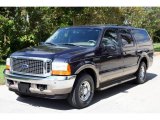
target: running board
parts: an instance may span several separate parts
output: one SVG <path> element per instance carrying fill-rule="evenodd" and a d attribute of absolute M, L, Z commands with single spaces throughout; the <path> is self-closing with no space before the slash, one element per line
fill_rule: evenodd
<path fill-rule="evenodd" d="M 117 80 L 116 82 L 112 82 L 112 84 L 109 84 L 104 87 L 99 88 L 98 90 L 104 90 L 112 87 L 126 82 L 136 79 L 136 76 L 123 80 Z"/>

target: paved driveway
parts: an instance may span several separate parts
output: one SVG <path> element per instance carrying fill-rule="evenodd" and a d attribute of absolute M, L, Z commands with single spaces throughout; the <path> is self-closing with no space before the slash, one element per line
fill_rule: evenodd
<path fill-rule="evenodd" d="M 149 112 L 160 112 L 160 56 L 155 56 L 153 66 L 148 70 L 147 79 L 150 80 L 146 83 L 142 85 L 135 85 L 130 82 L 108 89 L 104 91 L 98 92 L 95 94 L 94 99 L 92 105 L 86 108 L 80 110 L 74 109 L 68 105 L 66 101 L 64 100 L 53 100 L 38 98 L 28 98 L 24 99 L 19 97 L 15 94 L 12 92 L 8 91 L 7 87 L 5 86 L 0 86 L 0 112 L 15 113 L 29 113 L 46 112 L 48 113 L 53 112 L 51 113 L 58 112 L 70 112 L 68 113 L 78 112 L 87 113 L 85 112 L 96 113 L 126 113 L 130 112 L 134 113 Z"/>

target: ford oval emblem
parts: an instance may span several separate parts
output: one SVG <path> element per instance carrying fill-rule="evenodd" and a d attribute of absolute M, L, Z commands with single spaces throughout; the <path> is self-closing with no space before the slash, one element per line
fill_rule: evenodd
<path fill-rule="evenodd" d="M 25 64 L 24 64 L 20 67 L 23 69 L 25 69 L 29 67 L 29 65 Z"/>

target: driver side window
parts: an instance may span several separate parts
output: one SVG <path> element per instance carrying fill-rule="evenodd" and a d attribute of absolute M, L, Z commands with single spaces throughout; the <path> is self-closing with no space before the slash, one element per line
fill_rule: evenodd
<path fill-rule="evenodd" d="M 112 52 L 117 50 L 119 46 L 118 37 L 117 33 L 117 29 L 109 29 L 107 30 L 106 30 L 102 39 L 102 43 L 103 45 L 106 49 L 109 48 L 109 51 L 113 51 Z"/>

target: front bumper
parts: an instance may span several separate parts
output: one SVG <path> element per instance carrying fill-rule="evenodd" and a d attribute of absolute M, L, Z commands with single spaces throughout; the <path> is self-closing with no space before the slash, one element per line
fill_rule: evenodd
<path fill-rule="evenodd" d="M 13 74 L 9 72 L 11 71 L 5 70 L 4 72 L 6 83 L 10 90 L 19 92 L 18 84 L 21 82 L 25 83 L 29 83 L 30 85 L 30 89 L 29 87 L 30 94 L 49 95 L 47 96 L 62 95 L 67 94 L 71 92 L 72 90 L 72 88 L 76 78 L 76 75 L 68 76 L 56 76 L 42 77 L 24 76 L 26 75 Z M 45 85 L 46 87 L 47 88 L 43 90 L 38 88 L 39 85 Z M 12 81 L 12 84 L 11 84 L 7 81 Z"/>

